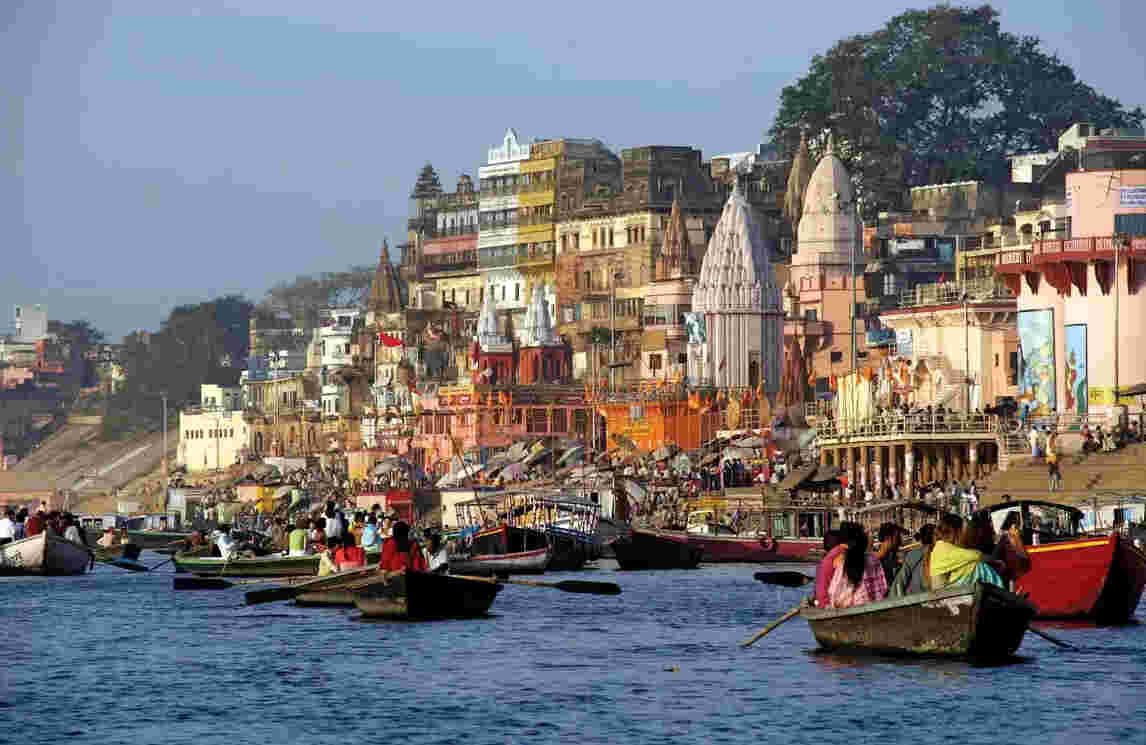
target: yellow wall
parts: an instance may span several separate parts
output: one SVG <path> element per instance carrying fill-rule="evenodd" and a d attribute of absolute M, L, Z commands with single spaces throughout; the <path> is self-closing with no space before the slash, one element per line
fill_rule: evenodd
<path fill-rule="evenodd" d="M 520 168 L 520 173 L 524 174 L 529 173 L 537 173 L 556 169 L 556 158 L 550 156 L 549 158 L 535 159 L 522 162 Z"/>

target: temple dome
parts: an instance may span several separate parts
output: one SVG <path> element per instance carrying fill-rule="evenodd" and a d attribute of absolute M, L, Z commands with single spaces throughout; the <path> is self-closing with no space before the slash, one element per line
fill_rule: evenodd
<path fill-rule="evenodd" d="M 405 304 L 402 289 L 402 282 L 398 270 L 390 261 L 388 243 L 383 239 L 380 258 L 370 290 L 369 310 L 375 314 L 399 312 Z"/>
<path fill-rule="evenodd" d="M 693 297 L 693 311 L 713 313 L 726 311 L 759 313 L 780 308 L 779 292 L 769 258 L 769 253 L 749 204 L 738 188 L 734 189 L 725 205 L 707 249 Z"/>
<path fill-rule="evenodd" d="M 551 320 L 548 303 L 546 302 L 543 282 L 535 285 L 530 304 L 527 310 L 524 324 L 522 346 L 527 347 L 559 345 L 561 343 L 557 336 Z"/>
<path fill-rule="evenodd" d="M 834 151 L 833 138 L 829 135 L 826 151 L 814 170 L 806 188 L 803 208 L 797 231 L 798 240 L 796 254 L 803 258 L 810 258 L 810 254 L 833 254 L 839 256 L 850 255 L 852 244 L 860 238 L 860 227 L 857 215 L 854 189 L 849 175 L 843 163 Z"/>
<path fill-rule="evenodd" d="M 494 304 L 492 286 L 484 294 L 484 302 L 479 315 L 475 339 L 483 351 L 488 351 L 494 347 L 500 347 L 509 344 L 508 339 L 501 335 L 497 322 L 496 309 Z"/>

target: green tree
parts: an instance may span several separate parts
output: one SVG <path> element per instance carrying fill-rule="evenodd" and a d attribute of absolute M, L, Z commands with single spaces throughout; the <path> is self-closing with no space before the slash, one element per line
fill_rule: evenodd
<path fill-rule="evenodd" d="M 1128 109 L 1078 80 L 1070 67 L 1042 49 L 1037 37 L 1011 35 L 1000 28 L 997 12 L 989 5 L 973 8 L 939 5 L 927 10 L 910 10 L 891 19 L 882 29 L 842 40 L 823 55 L 814 56 L 807 74 L 783 90 L 771 134 L 794 152 L 802 131 L 808 132 L 814 156 L 822 154 L 826 130 L 835 133 L 836 150 L 854 176 L 867 210 L 899 206 L 905 187 L 952 180 L 1005 178 L 1007 153 L 1056 150 L 1058 136 L 1074 122 L 1085 121 L 1108 127 L 1139 126 L 1145 114 L 1141 108 Z"/>
<path fill-rule="evenodd" d="M 313 325 L 317 319 L 318 310 L 324 307 L 355 307 L 364 308 L 376 271 L 374 266 L 352 266 L 342 272 L 326 272 L 316 275 L 301 275 L 289 282 L 282 282 L 271 288 L 260 305 L 260 310 L 285 312 L 306 325 Z"/>

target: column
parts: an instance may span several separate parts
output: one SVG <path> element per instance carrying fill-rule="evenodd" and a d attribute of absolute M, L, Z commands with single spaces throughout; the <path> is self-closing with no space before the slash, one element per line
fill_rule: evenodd
<path fill-rule="evenodd" d="M 966 449 L 957 445 L 952 448 L 951 454 L 953 459 L 953 463 L 954 479 L 961 481 L 965 479 L 965 471 Z"/>
<path fill-rule="evenodd" d="M 877 457 L 878 459 L 876 471 L 876 491 L 877 495 L 882 495 L 888 468 L 887 459 L 887 455 L 888 447 L 881 445 L 877 447 Z"/>
<path fill-rule="evenodd" d="M 829 464 L 829 451 L 827 447 L 822 447 L 820 453 L 820 465 L 825 466 Z"/>
<path fill-rule="evenodd" d="M 904 470 L 905 494 L 910 499 L 915 498 L 913 486 L 913 482 L 915 462 L 914 445 L 910 442 L 905 443 L 904 458 Z"/>
<path fill-rule="evenodd" d="M 869 452 L 868 446 L 861 446 L 857 447 L 859 458 L 858 483 L 857 488 L 866 488 L 868 483 L 867 478 L 868 474 Z"/>
<path fill-rule="evenodd" d="M 978 470 L 978 450 L 977 443 L 971 442 L 968 447 L 968 456 L 970 468 L 970 478 L 977 481 L 980 477 Z"/>
<path fill-rule="evenodd" d="M 890 455 L 890 461 L 888 469 L 888 478 L 893 485 L 897 483 L 897 478 L 899 473 L 898 464 L 899 460 L 898 451 L 900 446 L 894 444 L 889 447 Z"/>
<path fill-rule="evenodd" d="M 929 444 L 920 445 L 920 456 L 922 460 L 922 467 L 921 482 L 925 484 L 934 480 L 934 472 L 932 459 L 934 455 L 933 446 Z"/>

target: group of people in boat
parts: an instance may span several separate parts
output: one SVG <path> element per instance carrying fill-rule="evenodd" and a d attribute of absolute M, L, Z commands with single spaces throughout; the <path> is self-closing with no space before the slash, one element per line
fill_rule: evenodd
<path fill-rule="evenodd" d="M 1020 512 L 1012 511 L 1005 516 L 1001 535 L 996 536 L 990 517 L 984 513 L 975 513 L 968 520 L 954 514 L 946 514 L 935 524 L 924 525 L 915 536 L 915 544 L 900 558 L 905 530 L 893 523 L 884 523 L 879 530 L 877 551 L 869 551 L 869 538 L 862 525 L 846 521 L 825 535 L 823 544 L 826 554 L 820 562 L 816 576 L 814 602 L 817 607 L 847 608 L 898 596 L 934 591 L 952 585 L 983 582 L 1007 588 L 1030 569 L 1030 559 L 1023 541 Z"/>
<path fill-rule="evenodd" d="M 55 510 L 49 510 L 46 503 L 41 503 L 35 512 L 31 512 L 25 507 L 18 509 L 6 508 L 0 521 L 0 545 L 33 537 L 42 533 L 57 536 L 87 546 L 87 541 L 84 532 L 79 526 L 78 519 L 72 513 Z"/>

